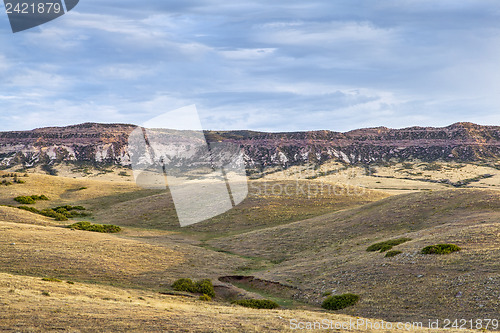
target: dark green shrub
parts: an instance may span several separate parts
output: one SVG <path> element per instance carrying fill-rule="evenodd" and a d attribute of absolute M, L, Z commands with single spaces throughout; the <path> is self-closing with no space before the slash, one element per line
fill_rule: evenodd
<path fill-rule="evenodd" d="M 347 307 L 355 305 L 359 300 L 359 296 L 354 294 L 348 293 L 346 294 L 329 296 L 323 301 L 322 306 L 324 309 L 331 310 L 336 310 L 343 309 Z"/>
<path fill-rule="evenodd" d="M 47 278 L 42 278 L 42 281 L 55 282 L 63 282 L 60 280 L 55 278 L 45 277 Z"/>
<path fill-rule="evenodd" d="M 77 230 L 82 230 L 95 232 L 106 233 L 116 233 L 121 231 L 121 227 L 114 225 L 110 225 L 90 224 L 92 223 L 85 221 L 81 221 L 83 222 L 78 222 L 68 226 L 69 228 Z"/>
<path fill-rule="evenodd" d="M 212 299 L 209 295 L 205 294 L 202 295 L 198 298 L 203 301 L 211 301 Z"/>
<path fill-rule="evenodd" d="M 395 239 L 382 242 L 376 243 L 370 246 L 365 250 L 371 252 L 377 251 L 384 252 L 392 249 L 393 246 L 396 246 L 411 240 L 411 238 L 398 238 L 400 239 Z"/>
<path fill-rule="evenodd" d="M 57 221 L 67 221 L 68 219 L 65 215 L 57 212 L 52 209 L 43 209 L 40 213 L 41 215 L 54 218 Z"/>
<path fill-rule="evenodd" d="M 453 252 L 459 251 L 462 249 L 456 245 L 452 244 L 436 244 L 438 245 L 434 245 L 428 246 L 422 249 L 421 253 L 424 254 L 449 254 Z"/>
<path fill-rule="evenodd" d="M 184 291 L 193 293 L 197 292 L 197 288 L 195 284 L 191 279 L 187 278 L 181 278 L 176 281 L 172 284 L 172 288 L 177 291 Z"/>
<path fill-rule="evenodd" d="M 35 200 L 49 200 L 49 198 L 44 195 L 33 195 L 29 196 L 19 196 L 13 199 L 16 201 L 22 204 L 33 204 L 37 201 Z"/>
<path fill-rule="evenodd" d="M 33 207 L 25 206 L 18 206 L 20 207 L 16 207 L 23 210 L 29 211 L 36 214 L 40 214 L 40 211 L 37 209 Z"/>
<path fill-rule="evenodd" d="M 274 309 L 279 308 L 279 304 L 275 302 L 270 300 L 254 299 L 246 299 L 242 300 L 236 300 L 231 303 L 246 307 L 258 309 Z"/>
<path fill-rule="evenodd" d="M 215 297 L 215 293 L 213 285 L 210 279 L 204 279 L 199 281 L 196 284 L 196 292 L 203 294 L 205 294 L 211 297 Z"/>
<path fill-rule="evenodd" d="M 50 295 L 50 293 L 46 291 L 42 291 L 42 295 L 45 296 L 49 297 Z"/>
<path fill-rule="evenodd" d="M 91 215 L 83 212 L 78 212 L 78 210 L 85 210 L 85 208 L 81 206 L 72 206 L 66 205 L 64 206 L 60 206 L 41 210 L 41 211 L 35 208 L 26 206 L 21 206 L 17 207 L 17 208 L 29 211 L 34 213 L 53 218 L 57 221 L 65 221 L 69 218 L 86 216 Z M 46 199 L 42 199 L 46 196 L 36 196 L 41 200 L 48 200 Z M 33 199 L 32 196 L 27 198 Z"/>
<path fill-rule="evenodd" d="M 402 253 L 402 251 L 394 250 L 390 251 L 388 251 L 385 256 L 386 257 L 393 257 L 397 255 Z"/>
<path fill-rule="evenodd" d="M 69 214 L 67 210 L 63 208 L 58 208 L 56 209 L 52 209 L 56 212 L 64 215 Z"/>
<path fill-rule="evenodd" d="M 18 196 L 13 199 L 19 203 L 24 204 L 33 204 L 35 203 L 35 199 L 34 199 L 30 196 Z"/>

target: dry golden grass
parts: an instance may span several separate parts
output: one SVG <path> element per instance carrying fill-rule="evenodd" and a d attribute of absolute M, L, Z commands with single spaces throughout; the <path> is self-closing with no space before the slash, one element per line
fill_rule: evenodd
<path fill-rule="evenodd" d="M 120 238 L 115 235 L 73 230 L 60 227 L 39 226 L 14 223 L 0 222 L 0 271 L 19 274 L 73 279 L 79 281 L 90 281 L 96 283 L 109 283 L 140 287 L 157 288 L 170 285 L 178 277 L 215 278 L 247 262 L 243 259 L 215 252 L 191 245 L 169 241 L 165 237 L 161 243 L 156 245 Z"/>
<path fill-rule="evenodd" d="M 12 207 L 0 206 L 0 221 L 9 222 L 22 223 L 40 225 L 54 225 L 55 223 L 54 219 L 50 218 L 37 214 L 32 213 L 27 211 Z"/>
<path fill-rule="evenodd" d="M 356 322 L 359 318 L 336 314 L 306 311 L 272 310 L 257 310 L 214 303 L 209 303 L 182 297 L 165 296 L 145 290 L 127 289 L 78 283 L 73 284 L 43 281 L 39 278 L 20 276 L 0 273 L 0 330 L 27 332 L 44 332 L 53 331 L 76 332 L 215 332 L 294 332 L 290 328 L 290 320 L 317 322 L 328 320 L 341 323 Z M 362 329 L 349 330 L 353 332 L 380 332 L 380 330 Z M 410 332 L 430 332 L 426 329 L 411 329 Z M 456 329 L 448 332 L 458 332 Z M 469 332 L 467 329 L 459 332 Z"/>
<path fill-rule="evenodd" d="M 399 194 L 424 190 L 437 190 L 449 188 L 450 185 L 439 181 L 446 180 L 455 183 L 462 181 L 467 181 L 488 174 L 493 177 L 472 181 L 467 187 L 478 188 L 500 189 L 500 169 L 491 166 L 469 163 L 441 162 L 428 163 L 420 161 L 404 162 L 392 162 L 385 166 L 380 165 L 367 168 L 356 166 L 347 167 L 340 163 L 330 161 L 316 169 L 309 166 L 296 166 L 283 171 L 278 169 L 266 175 L 261 179 L 278 181 L 313 178 L 327 183 L 356 185 L 371 189 L 380 190 L 392 194 Z"/>
<path fill-rule="evenodd" d="M 212 246 L 248 256 L 253 256 L 284 262 L 264 271 L 253 273 L 259 278 L 298 286 L 302 291 L 301 299 L 320 303 L 323 292 L 333 290 L 337 293 L 352 292 L 361 295 L 361 302 L 344 313 L 391 320 L 445 318 L 489 318 L 498 314 L 500 298 L 498 273 L 500 269 L 500 192 L 484 190 L 449 190 L 445 191 L 416 193 L 392 197 L 361 207 L 290 224 L 211 241 Z M 382 253 L 367 252 L 365 248 L 374 243 L 399 237 L 408 237 L 414 239 L 395 248 L 404 252 L 393 258 L 385 258 Z M 447 256 L 428 256 L 418 253 L 424 246 L 449 242 L 458 245 L 464 250 Z"/>
<path fill-rule="evenodd" d="M 123 182 L 92 179 L 63 177 L 29 173 L 30 176 L 19 178 L 27 182 L 23 184 L 15 184 L 8 186 L 0 186 L 0 205 L 18 205 L 13 199 L 14 197 L 28 195 L 39 195 L 43 194 L 50 198 L 50 201 L 39 201 L 34 207 L 42 207 L 53 206 L 55 203 L 60 204 L 73 203 L 110 195 L 116 195 L 122 193 L 128 193 L 140 190 L 135 184 L 128 182 Z M 0 175 L 8 173 L 3 171 Z M 20 176 L 24 173 L 18 173 Z"/>
<path fill-rule="evenodd" d="M 290 181 L 273 182 L 251 181 L 249 185 L 249 195 L 244 201 L 232 210 L 203 222 L 181 229 L 176 214 L 172 199 L 168 191 L 159 191 L 145 190 L 102 197 L 78 202 L 93 210 L 95 220 L 99 222 L 142 228 L 174 230 L 208 237 L 219 236 L 223 234 L 234 234 L 292 222 L 371 202 L 387 197 L 385 193 L 358 188 L 339 186 L 330 190 L 326 188 L 321 192 L 321 184 L 317 182 L 307 181 L 294 182 Z M 307 189 L 311 186 L 311 192 Z"/>
<path fill-rule="evenodd" d="M 114 169 L 113 173 L 95 174 L 75 179 L 69 171 L 64 177 L 30 174 L 25 183 L 0 187 L 0 205 L 18 205 L 12 198 L 19 195 L 45 194 L 52 200 L 32 205 L 38 209 L 66 204 L 87 206 L 92 222 L 126 226 L 121 233 L 112 235 L 68 230 L 51 219 L 14 208 L 0 206 L 0 328 L 18 331 L 137 331 L 238 332 L 288 331 L 289 319 L 318 320 L 325 318 L 339 320 L 349 318 L 343 315 L 297 310 L 258 311 L 216 303 L 205 303 L 190 299 L 159 295 L 157 291 L 169 286 L 175 279 L 183 277 L 215 279 L 251 268 L 258 277 L 299 287 L 301 299 L 313 303 L 321 301 L 323 292 L 335 289 L 335 293 L 354 292 L 362 296 L 359 304 L 342 312 L 352 315 L 403 321 L 465 316 L 472 319 L 497 315 L 499 306 L 499 241 L 500 197 L 497 191 L 473 190 L 424 191 L 407 195 L 389 197 L 386 193 L 368 190 L 346 195 L 293 191 L 295 185 L 319 185 L 325 179 L 340 189 L 357 184 L 337 181 L 334 175 L 308 180 L 269 178 L 250 182 L 251 194 L 241 205 L 222 215 L 188 228 L 179 228 L 169 191 L 141 190 Z M 404 253 L 392 258 L 364 250 L 372 243 L 397 237 L 411 237 L 412 241 L 396 246 Z M 443 188 L 440 184 L 359 175 L 379 186 L 374 180 L 386 179 L 392 193 L 425 188 Z M 447 257 L 425 256 L 418 253 L 422 247 L 443 242 L 455 243 L 464 249 Z M 75 285 L 41 281 L 41 276 L 76 281 Z M 237 253 L 233 255 L 209 250 L 200 240 L 208 241 L 211 246 Z M 263 188 L 282 188 L 287 186 L 289 193 L 264 192 Z M 493 182 L 494 177 L 475 183 Z M 51 296 L 42 296 L 44 290 Z"/>

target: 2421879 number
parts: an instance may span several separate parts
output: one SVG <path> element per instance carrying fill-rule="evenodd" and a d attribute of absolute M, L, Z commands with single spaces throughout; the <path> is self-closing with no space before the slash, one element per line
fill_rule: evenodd
<path fill-rule="evenodd" d="M 17 3 L 15 4 L 7 2 L 6 5 L 6 10 L 7 14 L 11 14 L 15 13 L 20 14 L 59 14 L 62 10 L 60 3 L 54 3 L 50 2 L 34 4 L 34 3 L 28 4 L 30 3 Z"/>

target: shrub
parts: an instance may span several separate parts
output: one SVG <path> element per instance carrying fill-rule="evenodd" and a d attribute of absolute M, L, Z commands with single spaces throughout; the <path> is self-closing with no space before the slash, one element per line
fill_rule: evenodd
<path fill-rule="evenodd" d="M 55 278 L 45 277 L 47 278 L 42 278 L 42 281 L 55 282 L 63 282 L 60 280 Z"/>
<path fill-rule="evenodd" d="M 35 200 L 30 196 L 18 196 L 13 199 L 19 203 L 24 204 L 34 204 L 35 202 Z"/>
<path fill-rule="evenodd" d="M 393 257 L 397 255 L 402 253 L 402 251 L 394 250 L 390 251 L 388 251 L 385 256 L 386 257 Z"/>
<path fill-rule="evenodd" d="M 188 278 L 181 278 L 176 281 L 172 284 L 172 288 L 177 291 L 183 291 L 195 293 L 197 290 L 195 283 L 190 279 Z"/>
<path fill-rule="evenodd" d="M 279 304 L 275 302 L 270 300 L 254 299 L 245 299 L 241 300 L 236 300 L 231 303 L 246 307 L 258 309 L 274 309 L 279 308 Z"/>
<path fill-rule="evenodd" d="M 196 292 L 203 294 L 205 294 L 211 297 L 215 297 L 215 293 L 213 285 L 210 279 L 204 279 L 202 280 L 197 282 L 196 285 Z"/>
<path fill-rule="evenodd" d="M 37 201 L 35 200 L 49 200 L 49 198 L 44 195 L 32 195 L 30 196 L 19 196 L 14 198 L 14 200 L 22 204 L 33 204 Z"/>
<path fill-rule="evenodd" d="M 331 310 L 336 310 L 343 309 L 347 307 L 355 305 L 359 300 L 359 296 L 354 294 L 348 293 L 346 294 L 329 296 L 323 301 L 322 306 L 324 309 Z"/>
<path fill-rule="evenodd" d="M 52 209 L 43 209 L 40 213 L 41 215 L 54 218 L 57 221 L 65 221 L 69 219 L 63 214 L 57 212 Z"/>
<path fill-rule="evenodd" d="M 23 210 L 29 211 L 36 214 L 40 214 L 41 212 L 37 209 L 33 207 L 25 206 L 18 206 L 20 207 L 16 207 Z"/>
<path fill-rule="evenodd" d="M 34 213 L 53 218 L 57 221 L 66 221 L 70 218 L 77 217 L 88 216 L 89 214 L 83 212 L 79 212 L 76 210 L 85 210 L 85 208 L 81 206 L 72 206 L 66 205 L 64 206 L 60 206 L 41 210 L 41 211 L 35 208 L 26 206 L 21 206 L 17 207 L 17 208 L 29 211 Z M 35 196 L 40 200 L 48 200 L 48 198 L 42 195 L 43 196 Z M 33 199 L 31 196 L 27 198 Z"/>
<path fill-rule="evenodd" d="M 370 246 L 366 249 L 366 251 L 373 252 L 377 251 L 384 252 L 392 249 L 393 246 L 396 246 L 411 240 L 411 238 L 398 238 L 400 239 L 395 239 L 382 242 L 376 243 Z"/>
<path fill-rule="evenodd" d="M 177 291 L 184 291 L 188 292 L 195 293 L 205 294 L 211 297 L 215 297 L 215 291 L 212 283 L 210 279 L 204 279 L 196 282 L 196 283 L 192 280 L 188 278 L 181 278 L 176 281 L 172 284 L 172 288 Z"/>
<path fill-rule="evenodd" d="M 44 296 L 48 296 L 46 297 L 50 296 L 50 293 L 46 291 L 42 291 L 42 295 Z"/>
<path fill-rule="evenodd" d="M 79 222 L 69 225 L 68 228 L 69 228 L 77 230 L 82 230 L 95 232 L 108 233 L 116 233 L 121 231 L 121 227 L 114 225 L 110 225 L 90 224 L 92 223 L 85 221 L 81 221 L 83 222 Z"/>
<path fill-rule="evenodd" d="M 438 245 L 434 245 L 428 246 L 422 249 L 421 253 L 424 254 L 449 254 L 453 252 L 459 251 L 462 249 L 456 245 L 452 244 L 436 244 Z"/>
<path fill-rule="evenodd" d="M 209 295 L 205 294 L 202 295 L 198 298 L 203 301 L 211 301 L 212 299 Z"/>

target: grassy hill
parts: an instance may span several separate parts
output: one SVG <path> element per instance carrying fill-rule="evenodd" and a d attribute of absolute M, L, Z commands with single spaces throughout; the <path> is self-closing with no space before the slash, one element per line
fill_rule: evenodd
<path fill-rule="evenodd" d="M 362 301 L 345 313 L 400 321 L 404 318 L 419 319 L 436 316 L 441 318 L 460 317 L 495 316 L 500 305 L 499 283 L 500 259 L 500 192 L 488 190 L 447 190 L 443 191 L 422 192 L 391 197 L 364 206 L 285 225 L 209 241 L 211 246 L 241 255 L 275 260 L 281 263 L 265 271 L 252 273 L 258 277 L 267 280 L 278 281 L 299 287 L 302 291 L 298 298 L 311 302 L 320 302 L 325 292 L 339 293 L 352 292 L 360 295 Z M 394 247 L 403 253 L 387 259 L 383 253 L 365 251 L 370 245 L 378 242 L 405 237 L 412 240 Z M 461 247 L 462 251 L 444 256 L 435 256 L 419 254 L 424 246 L 451 242 Z"/>
<path fill-rule="evenodd" d="M 161 330 L 202 332 L 287 331 L 290 319 L 315 320 L 346 320 L 361 317 L 400 321 L 451 318 L 490 318 L 498 314 L 500 257 L 500 193 L 494 190 L 474 189 L 448 189 L 436 191 L 423 191 L 391 196 L 383 192 L 360 188 L 353 192 L 303 192 L 300 187 L 321 184 L 316 180 L 265 179 L 251 181 L 249 197 L 236 208 L 210 220 L 187 228 L 179 228 L 172 200 L 168 191 L 140 189 L 116 171 L 94 177 L 76 178 L 31 173 L 20 182 L 0 187 L 0 249 L 0 328 L 27 331 L 61 330 L 70 327 L 77 331 L 140 331 Z M 237 286 L 265 297 L 280 299 L 288 310 L 252 310 L 232 305 L 223 296 L 208 304 L 191 297 L 158 294 L 168 289 L 174 280 L 185 277 L 196 279 L 209 278 L 217 284 L 219 278 L 233 275 L 255 276 L 261 284 Z M 15 196 L 43 195 L 49 198 L 30 205 L 38 210 L 64 205 L 82 205 L 89 215 L 62 221 L 19 209 Z M 322 312 L 319 305 L 327 293 L 338 294 L 348 292 L 362 296 L 356 306 L 332 313 Z M 116 235 L 66 229 L 71 223 L 82 220 L 122 226 L 122 231 Z M 383 253 L 365 251 L 371 244 L 402 237 L 412 239 L 393 248 L 401 254 L 388 258 Z M 423 247 L 440 243 L 454 243 L 463 249 L 444 257 L 419 254 Z M 58 279 L 64 282 L 42 281 L 42 277 Z M 288 193 L 268 190 L 288 187 Z M 347 185 L 332 183 L 340 189 L 346 189 Z M 294 293 L 286 292 L 287 285 Z"/>

